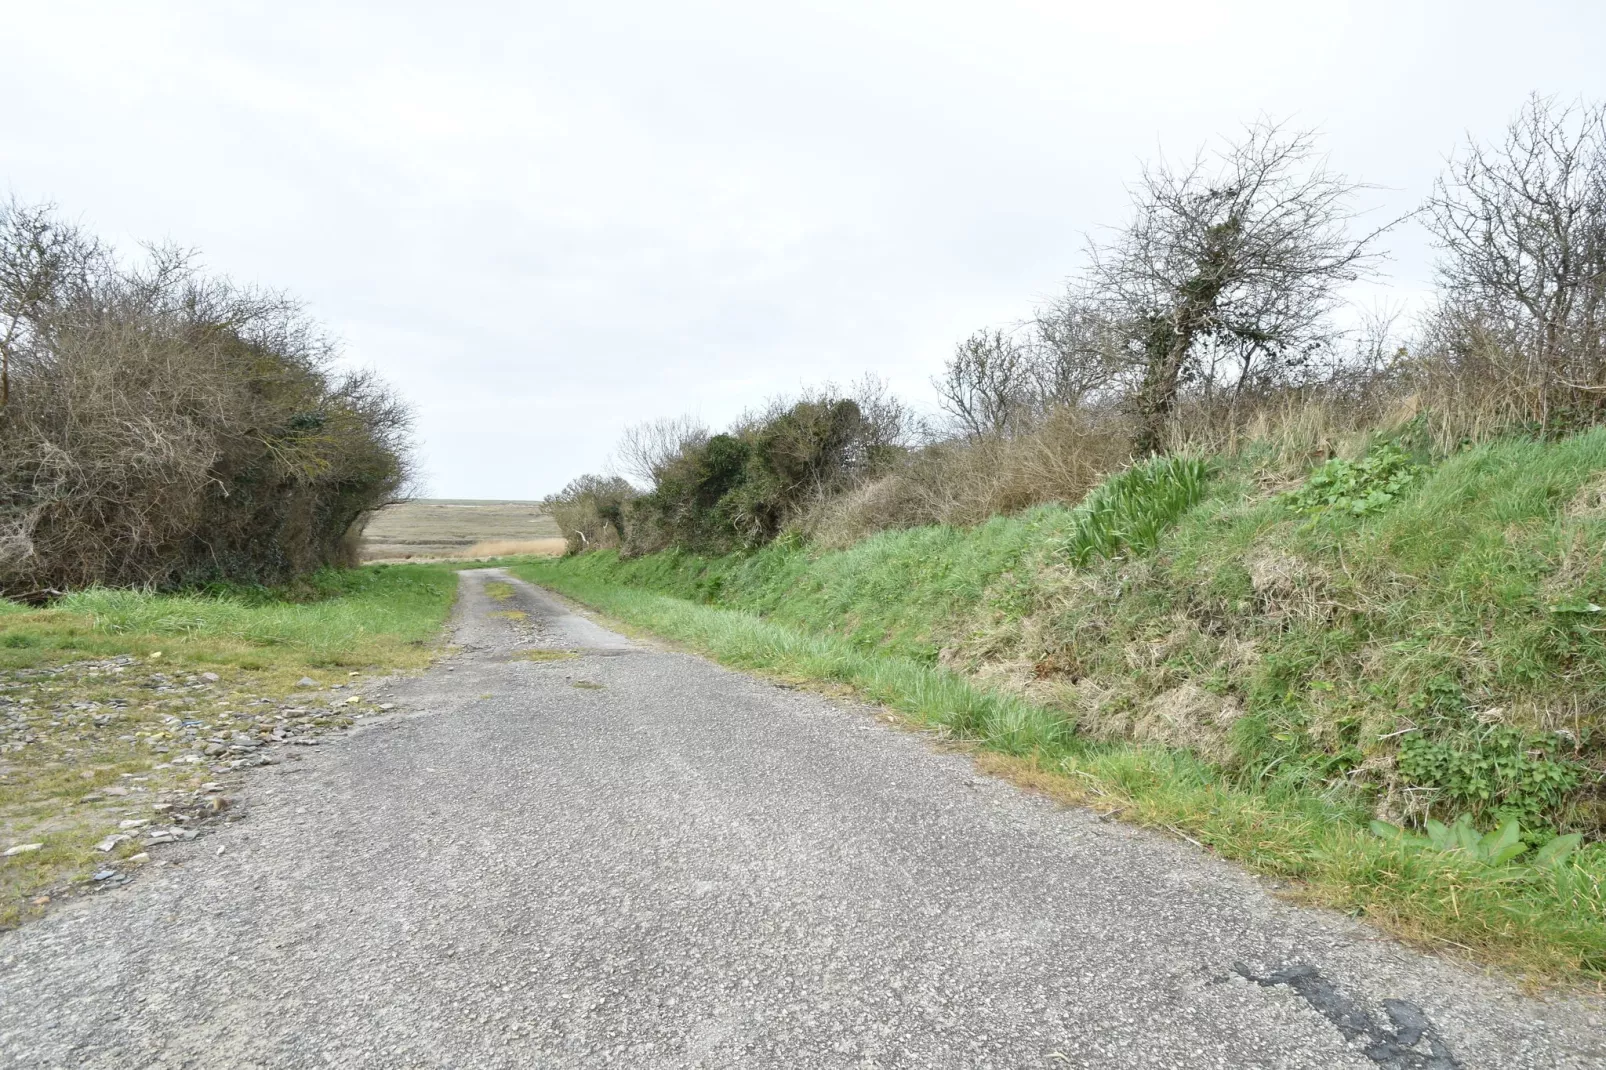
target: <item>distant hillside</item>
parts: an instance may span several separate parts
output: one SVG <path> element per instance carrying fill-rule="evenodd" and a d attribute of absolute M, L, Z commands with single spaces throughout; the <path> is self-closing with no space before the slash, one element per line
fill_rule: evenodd
<path fill-rule="evenodd" d="M 561 554 L 565 548 L 556 523 L 543 509 L 540 502 L 448 499 L 419 499 L 383 508 L 370 519 L 362 539 L 363 561 L 385 561 L 476 558 L 514 554 Z"/>

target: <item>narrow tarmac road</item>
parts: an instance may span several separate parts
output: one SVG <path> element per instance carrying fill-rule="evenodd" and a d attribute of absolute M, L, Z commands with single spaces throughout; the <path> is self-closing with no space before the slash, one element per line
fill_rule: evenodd
<path fill-rule="evenodd" d="M 710 1067 L 1487 1068 L 1606 1067 L 1606 1020 L 1593 1002 L 1526 999 L 1508 984 L 1408 950 L 1354 921 L 1279 903 L 1259 882 L 1189 846 L 1057 806 L 976 774 L 968 760 L 848 707 L 625 640 L 499 572 L 464 572 L 456 654 L 425 676 L 393 685 L 399 715 L 249 775 L 242 798 L 248 818 L 165 854 L 181 861 L 0 937 L 0 1065 L 26 1067 Z M 531 662 L 517 654 L 532 647 L 579 650 L 574 658 Z M 512 601 L 487 596 L 489 580 L 514 583 Z"/>

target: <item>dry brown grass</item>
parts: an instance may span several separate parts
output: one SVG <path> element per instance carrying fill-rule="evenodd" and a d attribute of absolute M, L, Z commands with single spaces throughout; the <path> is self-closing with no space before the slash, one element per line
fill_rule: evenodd
<path fill-rule="evenodd" d="M 1358 458 L 1375 440 L 1415 424 L 1413 432 L 1441 454 L 1518 429 L 1537 427 L 1548 404 L 1551 421 L 1580 421 L 1586 416 L 1577 399 L 1549 399 L 1520 382 L 1512 370 L 1518 361 L 1486 348 L 1473 355 L 1430 352 L 1377 372 L 1359 373 L 1314 386 L 1280 388 L 1238 398 L 1187 399 L 1177 408 L 1163 444 L 1166 453 L 1226 457 L 1253 455 L 1264 487 L 1272 493 L 1303 477 L 1310 467 L 1333 457 Z M 1108 474 L 1131 461 L 1134 423 L 1118 412 L 1065 408 L 1052 410 L 1028 431 L 979 439 L 942 442 L 917 451 L 895 470 L 809 508 L 798 526 L 823 548 L 843 548 L 877 531 L 933 524 L 968 526 L 1049 502 L 1075 503 Z"/>
<path fill-rule="evenodd" d="M 361 551 L 363 561 L 460 560 L 529 554 L 552 555 L 562 554 L 564 546 L 555 523 L 539 502 L 421 499 L 382 508 L 371 518 L 362 536 Z"/>
<path fill-rule="evenodd" d="M 1382 367 L 1339 370 L 1330 381 L 1303 387 L 1283 387 L 1240 398 L 1190 399 L 1179 405 L 1163 443 L 1168 451 L 1233 456 L 1253 447 L 1274 469 L 1298 474 L 1331 456 L 1358 457 L 1378 436 L 1391 434 L 1414 422 L 1423 441 L 1441 455 L 1515 431 L 1561 433 L 1597 424 L 1606 405 L 1606 386 L 1598 385 L 1598 374 L 1579 384 L 1562 381 L 1553 367 L 1541 364 L 1479 331 L 1455 332 L 1439 325 L 1408 355 L 1403 352 Z"/>
<path fill-rule="evenodd" d="M 877 530 L 935 524 L 970 525 L 1047 502 L 1076 503 L 1109 472 L 1130 460 L 1131 428 L 1120 416 L 1067 407 L 1050 411 L 1033 429 L 1013 436 L 937 444 L 915 453 L 903 466 L 844 495 L 818 504 L 803 519 L 802 526 L 818 544 L 829 547 L 843 547 Z"/>

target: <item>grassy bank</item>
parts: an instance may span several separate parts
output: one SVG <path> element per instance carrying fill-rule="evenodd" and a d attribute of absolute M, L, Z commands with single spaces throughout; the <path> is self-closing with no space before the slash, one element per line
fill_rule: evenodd
<path fill-rule="evenodd" d="M 1210 461 L 1197 495 L 1156 494 L 1151 525 L 1129 501 L 1118 526 L 1151 536 L 1086 554 L 1088 511 L 1050 506 L 969 529 L 938 527 L 881 533 L 839 552 L 783 540 L 755 553 L 707 559 L 673 552 L 624 561 L 607 552 L 520 566 L 520 574 L 739 666 L 846 686 L 983 747 L 997 767 L 1059 796 L 1120 810 L 1123 818 L 1173 829 L 1259 871 L 1295 881 L 1299 896 L 1366 915 L 1393 931 L 1545 977 L 1600 984 L 1606 976 L 1606 846 L 1601 845 L 1600 775 L 1606 668 L 1598 605 L 1606 604 L 1606 520 L 1600 477 L 1606 469 L 1606 433 L 1595 431 L 1559 442 L 1504 440 L 1434 459 L 1405 437 L 1297 480 L 1247 455 Z M 1405 827 L 1460 818 L 1489 833 L 1516 820 L 1525 849 L 1515 860 L 1452 839 L 1434 845 L 1377 835 L 1368 824 L 1378 817 Z M 1576 833 L 1586 842 L 1554 864 L 1532 861 L 1560 833 Z"/>
<path fill-rule="evenodd" d="M 12 924 L 53 897 L 87 886 L 91 873 L 121 874 L 140 853 L 137 836 L 185 819 L 185 810 L 208 802 L 197 797 L 203 784 L 253 755 L 261 742 L 341 727 L 369 708 L 359 690 L 362 676 L 424 666 L 455 595 L 456 573 L 446 566 L 376 567 L 320 574 L 290 590 L 237 589 L 209 594 L 160 594 L 89 589 L 39 611 L 0 602 L 0 851 L 19 850 L 0 859 L 0 926 Z M 133 833 L 131 838 L 99 851 L 108 836 Z"/>

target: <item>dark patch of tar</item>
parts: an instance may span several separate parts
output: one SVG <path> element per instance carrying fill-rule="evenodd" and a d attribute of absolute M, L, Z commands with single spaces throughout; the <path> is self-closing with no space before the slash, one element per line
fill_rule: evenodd
<path fill-rule="evenodd" d="M 1384 999 L 1381 1006 L 1394 1026 L 1386 1028 L 1363 1006 L 1343 994 L 1312 965 L 1289 966 L 1265 976 L 1256 976 L 1241 962 L 1233 967 L 1238 974 L 1262 986 L 1287 985 L 1332 1023 L 1348 1041 L 1363 1040 L 1365 1056 L 1388 1070 L 1460 1070 L 1460 1066 L 1432 1024 L 1418 1007 L 1405 1000 Z M 1426 1052 L 1417 1050 L 1424 1040 L 1429 1048 Z"/>

